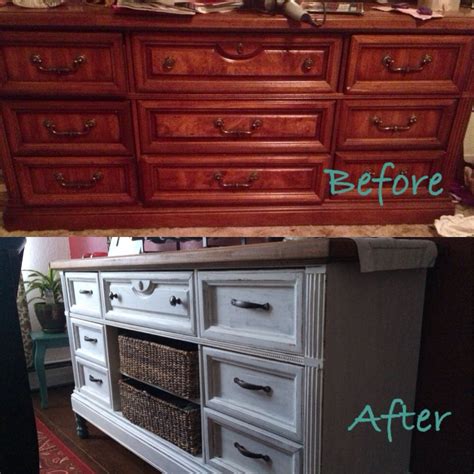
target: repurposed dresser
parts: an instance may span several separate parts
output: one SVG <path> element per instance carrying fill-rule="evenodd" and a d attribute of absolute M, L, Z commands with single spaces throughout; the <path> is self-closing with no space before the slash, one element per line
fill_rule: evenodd
<path fill-rule="evenodd" d="M 439 19 L 419 23 L 405 15 L 370 10 L 369 4 L 363 17 L 330 15 L 321 29 L 293 23 L 281 17 L 243 11 L 187 18 L 114 13 L 109 9 L 68 2 L 64 7 L 32 14 L 11 5 L 0 9 L 0 151 L 9 197 L 4 219 L 7 229 L 41 229 L 128 228 L 170 226 L 245 226 L 302 224 L 408 223 L 427 222 L 454 209 L 446 191 L 453 177 L 472 106 L 474 91 L 473 54 L 474 13 L 468 8 Z M 356 183 L 362 174 L 377 179 L 385 162 L 394 163 L 384 175 L 398 180 L 397 195 L 392 194 L 392 183 L 383 183 L 381 207 L 375 188 L 369 195 L 355 191 L 331 195 L 326 168 L 348 173 L 347 182 Z M 443 179 L 433 190 L 445 189 L 441 195 L 429 194 L 428 179 L 421 180 L 414 196 L 412 178 L 430 177 L 440 172 Z"/>
<path fill-rule="evenodd" d="M 306 240 L 144 255 L 53 262 L 52 267 L 61 270 L 76 386 L 72 395 L 72 408 L 78 416 L 78 434 L 87 435 L 86 419 L 164 473 L 205 472 L 365 474 L 371 472 L 406 473 L 409 469 L 411 431 L 404 430 L 399 423 L 392 423 L 393 442 L 389 443 L 385 432 L 379 434 L 370 425 L 347 429 L 368 403 L 377 415 L 386 412 L 394 398 L 402 399 L 410 409 L 414 404 L 426 269 L 361 272 L 353 241 L 312 239 Z M 132 334 L 142 339 L 159 337 L 161 341 L 187 342 L 199 352 L 200 399 L 191 401 L 200 409 L 202 452 L 193 455 L 130 421 L 122 412 L 120 387 L 130 374 L 121 365 L 119 337 Z M 145 410 L 151 424 L 158 414 Z M 143 361 L 143 354 L 138 351 L 128 354 Z M 158 388 L 145 384 L 139 385 L 147 392 Z M 167 378 L 179 377 L 173 370 Z"/>

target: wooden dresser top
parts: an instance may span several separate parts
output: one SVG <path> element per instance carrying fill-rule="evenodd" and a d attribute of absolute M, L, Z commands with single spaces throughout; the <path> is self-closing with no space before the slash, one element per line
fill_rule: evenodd
<path fill-rule="evenodd" d="M 99 6 L 91 6 L 73 0 L 69 0 L 66 5 L 47 10 L 36 10 L 17 7 L 11 4 L 0 8 L 0 28 L 24 29 L 101 30 L 142 30 L 168 31 L 172 30 L 219 31 L 265 31 L 304 32 L 317 35 L 324 31 L 355 33 L 359 32 L 378 33 L 430 33 L 443 34 L 447 33 L 474 34 L 474 10 L 462 7 L 459 12 L 447 12 L 444 18 L 420 21 L 403 14 L 389 13 L 373 10 L 370 3 L 365 4 L 366 15 L 360 17 L 351 15 L 329 15 L 324 26 L 317 29 L 307 25 L 300 25 L 287 19 L 281 15 L 273 16 L 251 12 L 237 11 L 219 14 L 197 14 L 193 17 L 172 16 L 131 12 L 117 13 L 110 8 Z"/>

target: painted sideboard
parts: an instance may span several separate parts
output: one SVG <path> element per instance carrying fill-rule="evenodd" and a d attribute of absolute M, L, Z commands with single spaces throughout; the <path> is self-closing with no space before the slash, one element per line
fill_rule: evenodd
<path fill-rule="evenodd" d="M 79 434 L 86 435 L 85 419 L 163 472 L 219 472 L 364 474 L 369 472 L 406 473 L 409 469 L 411 433 L 393 423 L 393 441 L 367 426 L 349 432 L 347 428 L 367 403 L 378 413 L 386 412 L 393 398 L 401 398 L 410 408 L 414 405 L 426 270 L 418 269 L 362 273 L 352 241 L 305 240 L 122 257 L 111 257 L 53 262 L 52 267 L 61 271 L 75 377 L 72 407 L 78 418 Z M 202 428 L 202 453 L 194 456 L 128 421 L 121 412 L 119 382 L 122 378 L 117 337 L 130 331 L 171 341 L 187 341 L 199 351 L 200 408 Z"/>
<path fill-rule="evenodd" d="M 424 223 L 454 211 L 447 190 L 454 175 L 472 107 L 474 90 L 473 55 L 474 13 L 467 8 L 440 19 L 420 23 L 407 16 L 366 9 L 365 17 L 331 15 L 320 29 L 290 22 L 283 17 L 241 12 L 181 18 L 114 13 L 109 9 L 71 2 L 63 7 L 29 14 L 12 4 L 0 10 L 0 149 L 9 199 L 4 219 L 7 229 L 107 228 L 337 224 Z M 394 163 L 384 174 L 398 181 L 396 192 L 409 183 L 406 193 L 393 196 L 391 182 L 382 185 L 383 208 L 373 190 L 369 196 L 353 191 L 342 194 L 331 193 L 327 171 L 333 169 L 349 174 L 345 180 L 356 184 L 362 174 L 370 179 L 379 177 L 385 162 Z M 414 196 L 411 177 L 432 176 L 439 172 L 444 179 L 431 191 L 445 190 L 441 195 L 430 194 L 427 179 L 421 181 Z"/>

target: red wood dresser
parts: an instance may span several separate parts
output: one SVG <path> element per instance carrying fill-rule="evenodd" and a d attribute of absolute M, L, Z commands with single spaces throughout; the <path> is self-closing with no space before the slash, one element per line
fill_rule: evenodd
<path fill-rule="evenodd" d="M 72 3 L 54 10 L 33 12 L 11 6 L 0 9 L 0 150 L 9 197 L 4 219 L 7 229 L 71 229 L 170 226 L 254 226 L 258 225 L 423 223 L 454 210 L 446 192 L 436 198 L 429 194 L 426 179 L 415 194 L 392 195 L 390 183 L 383 191 L 384 205 L 380 206 L 375 190 L 367 197 L 356 192 L 331 195 L 326 168 L 347 172 L 354 183 L 362 173 L 378 176 L 385 161 L 395 164 L 386 175 L 423 176 L 441 172 L 445 190 L 452 179 L 472 107 L 474 92 L 474 12 L 468 9 L 423 23 L 401 14 L 390 14 L 370 10 L 362 17 L 333 15 L 320 30 L 295 24 L 282 17 L 240 12 L 183 18 L 116 14 L 107 9 Z"/>

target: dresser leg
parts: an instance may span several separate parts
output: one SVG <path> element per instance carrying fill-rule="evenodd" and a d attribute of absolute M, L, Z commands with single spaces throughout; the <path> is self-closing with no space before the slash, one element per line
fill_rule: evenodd
<path fill-rule="evenodd" d="M 89 434 L 86 420 L 81 416 L 77 414 L 75 414 L 76 426 L 76 432 L 79 438 L 84 439 L 88 438 Z"/>

